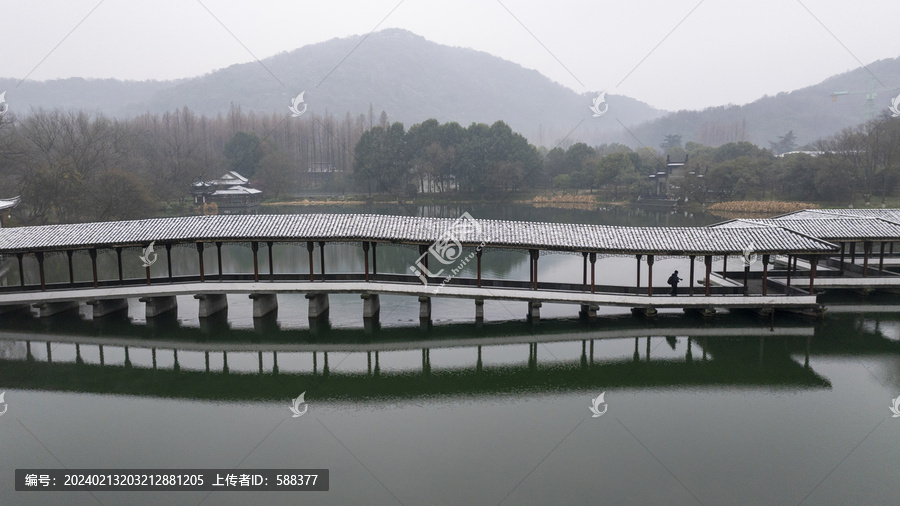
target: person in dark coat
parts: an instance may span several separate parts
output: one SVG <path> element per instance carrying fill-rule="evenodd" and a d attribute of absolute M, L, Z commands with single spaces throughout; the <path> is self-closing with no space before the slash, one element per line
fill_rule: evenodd
<path fill-rule="evenodd" d="M 673 274 L 669 278 L 667 282 L 672 287 L 671 294 L 673 296 L 677 295 L 677 287 L 678 283 L 683 280 L 678 276 L 678 272 L 676 269 Z"/>

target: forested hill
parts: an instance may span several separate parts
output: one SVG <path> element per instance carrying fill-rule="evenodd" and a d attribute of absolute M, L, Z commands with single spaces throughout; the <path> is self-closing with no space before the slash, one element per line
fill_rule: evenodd
<path fill-rule="evenodd" d="M 635 136 L 657 146 L 667 134 L 681 135 L 684 142 L 692 141 L 711 146 L 718 146 L 726 143 L 745 140 L 766 148 L 780 136 L 792 130 L 800 146 L 833 135 L 848 127 L 853 127 L 870 119 L 867 104 L 867 95 L 874 91 L 873 110 L 877 118 L 890 107 L 892 99 L 900 93 L 900 58 L 880 60 L 857 69 L 831 77 L 817 84 L 797 90 L 764 97 L 743 106 L 721 106 L 698 111 L 678 111 L 633 129 Z M 831 97 L 834 92 L 848 92 L 848 94 Z M 620 142 L 627 142 L 628 138 L 622 138 Z"/>
<path fill-rule="evenodd" d="M 627 125 L 635 125 L 661 116 L 665 112 L 628 97 L 607 95 L 606 100 L 616 117 L 591 118 L 589 107 L 595 94 L 580 94 L 553 81 L 538 72 L 480 51 L 437 44 L 402 29 L 389 29 L 369 35 L 343 38 L 310 45 L 255 62 L 234 65 L 199 77 L 164 83 L 118 83 L 107 80 L 62 80 L 39 83 L 27 81 L 16 89 L 14 80 L 0 80 L 0 85 L 11 91 L 6 96 L 12 110 L 23 113 L 32 105 L 46 109 L 80 107 L 123 118 L 143 113 L 169 111 L 186 106 L 197 113 L 213 116 L 239 106 L 244 111 L 286 114 L 292 99 L 304 89 L 309 112 L 339 116 L 367 114 L 372 106 L 376 122 L 381 111 L 386 111 L 390 121 L 402 121 L 407 127 L 433 117 L 441 122 L 455 121 L 466 127 L 474 121 L 491 124 L 500 119 L 535 143 L 553 145 L 578 126 L 574 138 L 590 142 L 605 131 L 622 129 L 616 119 Z"/>
<path fill-rule="evenodd" d="M 84 110 L 90 112 L 99 112 L 110 116 L 123 118 L 134 115 L 134 111 L 141 111 L 154 95 L 164 89 L 173 87 L 182 81 L 126 81 L 114 79 L 89 79 L 74 77 L 45 81 L 22 80 L 11 78 L 0 78 L 0 92 L 6 92 L 5 99 L 10 111 L 20 117 L 26 116 L 34 109 L 55 110 Z"/>
<path fill-rule="evenodd" d="M 625 96 L 606 95 L 610 114 L 593 119 L 588 108 L 595 94 L 580 94 L 551 80 L 537 72 L 483 52 L 438 44 L 403 29 L 388 29 L 376 33 L 329 40 L 253 62 L 238 64 L 201 76 L 173 81 L 126 81 L 74 78 L 41 82 L 0 79 L 0 91 L 5 90 L 10 110 L 22 116 L 32 108 L 82 109 L 121 118 L 132 117 L 147 112 L 159 113 L 184 107 L 207 116 L 227 115 L 232 107 L 269 114 L 285 115 L 293 98 L 303 91 L 308 111 L 321 115 L 358 117 L 372 109 L 375 122 L 384 110 L 390 122 L 399 121 L 408 126 L 433 118 L 441 122 L 455 121 L 466 127 L 473 122 L 491 123 L 501 119 L 534 144 L 552 147 L 565 137 L 565 145 L 582 140 L 592 146 L 616 141 L 636 148 L 640 144 L 655 147 L 668 135 L 679 134 L 683 140 L 714 146 L 745 140 L 763 146 L 792 130 L 800 146 L 870 119 L 865 101 L 870 90 L 875 91 L 874 110 L 877 117 L 900 91 L 900 58 L 881 60 L 802 89 L 764 97 L 743 106 L 723 106 L 697 111 L 667 113 Z M 850 92 L 833 100 L 832 92 Z M 627 133 L 618 122 L 630 127 Z M 714 66 L 702 71 L 715 72 Z"/>

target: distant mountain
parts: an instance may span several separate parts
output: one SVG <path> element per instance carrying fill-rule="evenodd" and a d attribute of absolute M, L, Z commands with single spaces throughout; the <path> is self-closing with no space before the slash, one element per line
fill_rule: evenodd
<path fill-rule="evenodd" d="M 124 81 L 113 79 L 94 79 L 72 78 L 44 81 L 33 81 L 27 80 L 21 83 L 19 79 L 0 78 L 0 92 L 6 91 L 5 99 L 9 106 L 9 110 L 21 116 L 27 115 L 32 108 L 49 110 L 58 109 L 83 109 L 87 111 L 98 111 L 114 117 L 125 117 L 134 115 L 134 111 L 139 111 L 156 93 L 176 85 L 181 81 Z"/>
<path fill-rule="evenodd" d="M 817 84 L 787 93 L 764 97 L 743 106 L 726 106 L 709 108 L 701 111 L 678 111 L 631 129 L 635 137 L 659 144 L 669 134 L 681 134 L 683 142 L 692 141 L 714 146 L 737 140 L 746 140 L 767 148 L 770 142 L 792 130 L 800 146 L 837 133 L 845 128 L 855 126 L 870 119 L 870 110 L 877 118 L 891 105 L 891 101 L 900 91 L 900 58 L 877 61 L 860 68 L 831 77 Z M 873 91 L 875 95 L 870 107 L 867 98 Z M 848 93 L 831 96 L 838 91 Z"/>
<path fill-rule="evenodd" d="M 693 141 L 715 146 L 744 139 L 764 147 L 792 129 L 800 146 L 867 120 L 866 95 L 872 88 L 877 95 L 873 105 L 876 115 L 888 107 L 891 98 L 900 92 L 900 58 L 875 62 L 867 67 L 884 85 L 874 82 L 866 68 L 857 69 L 793 92 L 764 97 L 747 105 L 715 107 L 703 110 L 668 113 L 626 96 L 607 95 L 608 114 L 593 118 L 589 107 L 596 94 L 579 94 L 551 80 L 538 72 L 480 51 L 437 44 L 403 29 L 388 29 L 365 36 L 355 36 L 309 45 L 255 62 L 234 65 L 201 76 L 173 81 L 127 81 L 72 78 L 42 82 L 0 79 L 0 91 L 6 90 L 11 112 L 26 113 L 32 107 L 95 110 L 117 117 L 131 117 L 148 111 L 157 113 L 183 107 L 211 116 L 226 114 L 233 106 L 266 114 L 286 114 L 293 98 L 303 91 L 308 111 L 320 115 L 367 115 L 371 104 L 376 121 L 383 110 L 391 121 L 402 121 L 407 127 L 433 117 L 442 122 L 455 121 L 465 126 L 473 122 L 492 123 L 501 119 L 535 144 L 551 147 L 583 140 L 593 145 L 609 142 L 656 147 L 670 134 L 681 134 L 683 142 Z M 848 91 L 833 101 L 831 93 Z"/>
<path fill-rule="evenodd" d="M 96 110 L 122 118 L 148 112 L 160 112 L 186 106 L 195 112 L 211 115 L 228 112 L 232 105 L 264 113 L 286 114 L 292 98 L 304 90 L 308 111 L 321 115 L 327 112 L 336 116 L 368 114 L 371 104 L 377 121 L 381 111 L 386 111 L 391 121 L 402 121 L 407 127 L 433 117 L 442 122 L 455 121 L 465 126 L 473 122 L 492 123 L 501 119 L 535 143 L 553 145 L 575 130 L 568 140 L 588 140 L 625 125 L 635 125 L 662 116 L 665 112 L 628 97 L 607 95 L 606 100 L 615 116 L 593 118 L 589 109 L 595 95 L 580 95 L 537 72 L 480 51 L 441 45 L 402 29 L 389 29 L 366 36 L 354 36 L 310 45 L 256 62 L 237 64 L 205 75 L 176 82 L 131 82 L 73 79 L 38 82 L 27 81 L 6 96 L 13 109 L 72 107 Z M 13 90 L 15 80 L 0 80 L 0 86 Z"/>

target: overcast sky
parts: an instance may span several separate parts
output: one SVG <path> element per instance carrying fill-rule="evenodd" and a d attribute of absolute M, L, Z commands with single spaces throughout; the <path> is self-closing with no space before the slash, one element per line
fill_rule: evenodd
<path fill-rule="evenodd" d="M 766 95 L 800 88 L 876 60 L 900 56 L 900 9 L 895 0 L 865 0 L 854 2 L 831 0 L 665 0 L 557 1 L 491 0 L 322 0 L 317 2 L 282 0 L 244 1 L 206 0 L 110 0 L 24 1 L 1 1 L 3 25 L 0 35 L 0 76 L 41 80 L 70 77 L 135 79 L 169 79 L 196 76 L 231 65 L 260 59 L 312 43 L 394 27 L 407 29 L 438 43 L 481 50 L 536 70 L 580 93 L 601 91 L 630 96 L 664 109 L 673 110 L 746 103 Z M 891 89 L 900 84 L 884 82 Z"/>

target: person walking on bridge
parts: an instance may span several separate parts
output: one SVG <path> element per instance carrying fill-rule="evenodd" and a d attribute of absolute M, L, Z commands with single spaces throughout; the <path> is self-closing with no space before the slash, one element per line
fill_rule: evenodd
<path fill-rule="evenodd" d="M 671 295 L 673 296 L 677 296 L 677 289 L 678 283 L 683 280 L 678 276 L 678 272 L 676 269 L 673 274 L 669 277 L 667 283 L 672 286 Z"/>

